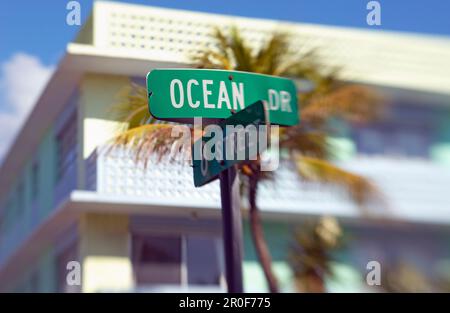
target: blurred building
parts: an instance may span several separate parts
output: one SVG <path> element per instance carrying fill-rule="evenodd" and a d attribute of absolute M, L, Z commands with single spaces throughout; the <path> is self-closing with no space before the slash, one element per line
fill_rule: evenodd
<path fill-rule="evenodd" d="M 369 260 L 382 262 L 404 258 L 433 275 L 449 266 L 450 249 L 450 39 L 440 37 L 280 22 L 114 3 L 102 1 L 94 4 L 93 13 L 73 43 L 68 44 L 66 53 L 6 156 L 0 170 L 0 291 L 78 291 L 225 290 L 221 232 L 221 218 L 219 188 L 217 181 L 199 189 L 193 187 L 192 168 L 178 164 L 151 165 L 147 168 L 135 163 L 125 152 L 101 153 L 101 147 L 120 124 L 111 117 L 110 109 L 117 101 L 117 94 L 132 82 L 144 84 L 144 76 L 155 67 L 190 67 L 189 55 L 211 42 L 210 35 L 215 25 L 225 29 L 237 24 L 249 42 L 256 47 L 274 30 L 287 30 L 294 34 L 293 47 L 303 51 L 316 47 L 323 64 L 343 66 L 341 78 L 373 86 L 386 94 L 392 104 L 384 120 L 370 126 L 357 128 L 339 124 L 339 133 L 329 141 L 336 149 L 336 161 L 344 167 L 371 178 L 383 191 L 390 206 L 381 220 L 363 220 L 359 209 L 335 190 L 301 182 L 289 164 L 284 164 L 276 174 L 276 180 L 262 185 L 258 199 L 264 216 L 266 236 L 274 259 L 274 265 L 283 290 L 292 290 L 291 271 L 286 261 L 293 228 L 303 217 L 327 214 L 340 217 L 352 238 L 351 248 L 341 256 L 344 262 L 336 265 L 337 281 L 328 282 L 330 290 L 366 290 L 355 273 L 364 270 Z M 247 225 L 244 220 L 245 241 L 244 264 L 246 291 L 264 291 L 265 283 L 255 255 Z M 82 285 L 73 287 L 66 284 L 68 261 L 80 261 L 82 272 Z"/>

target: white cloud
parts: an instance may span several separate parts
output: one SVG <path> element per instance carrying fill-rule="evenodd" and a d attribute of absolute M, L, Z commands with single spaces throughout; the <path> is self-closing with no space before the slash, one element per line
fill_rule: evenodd
<path fill-rule="evenodd" d="M 15 54 L 8 60 L 0 65 L 0 158 L 0 162 L 30 110 L 35 103 L 55 68 L 52 66 L 46 66 L 35 56 L 20 52 Z"/>

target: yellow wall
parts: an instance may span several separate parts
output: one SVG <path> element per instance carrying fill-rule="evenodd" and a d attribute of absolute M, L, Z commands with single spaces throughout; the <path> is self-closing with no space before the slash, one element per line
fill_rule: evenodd
<path fill-rule="evenodd" d="M 90 156 L 97 146 L 102 144 L 116 135 L 126 125 L 115 120 L 113 107 L 119 102 L 119 94 L 124 87 L 129 86 L 130 82 L 129 77 L 93 74 L 88 74 L 83 78 L 80 88 L 80 96 L 79 125 L 78 129 L 80 129 L 78 141 L 80 143 L 82 152 L 79 156 L 79 176 L 80 188 L 84 188 L 84 169 L 85 167 L 84 160 Z"/>
<path fill-rule="evenodd" d="M 130 255 L 129 219 L 127 215 L 121 215 L 89 213 L 82 216 L 80 220 L 79 227 L 80 240 L 79 243 L 79 254 L 81 262 L 82 274 L 82 292 L 88 292 L 111 291 L 126 291 L 134 286 L 131 260 Z"/>

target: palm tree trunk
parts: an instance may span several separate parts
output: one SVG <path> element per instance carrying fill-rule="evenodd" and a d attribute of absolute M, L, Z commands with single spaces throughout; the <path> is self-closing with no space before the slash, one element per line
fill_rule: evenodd
<path fill-rule="evenodd" d="M 309 273 L 306 277 L 307 284 L 307 292 L 314 293 L 325 293 L 326 290 L 323 276 L 316 273 L 317 272 L 311 272 L 313 273 Z"/>
<path fill-rule="evenodd" d="M 260 216 L 259 211 L 256 205 L 256 200 L 259 171 L 258 173 L 250 176 L 249 179 L 249 198 L 250 208 L 249 217 L 252 237 L 259 261 L 262 267 L 271 293 L 279 293 L 278 283 L 274 274 L 272 271 L 271 262 L 272 264 L 271 256 L 265 240 Z"/>

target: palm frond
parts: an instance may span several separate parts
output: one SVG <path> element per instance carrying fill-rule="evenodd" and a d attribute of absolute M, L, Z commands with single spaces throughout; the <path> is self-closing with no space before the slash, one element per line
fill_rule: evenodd
<path fill-rule="evenodd" d="M 111 107 L 110 114 L 113 115 L 114 119 L 128 123 L 128 130 L 146 124 L 154 122 L 153 118 L 150 114 L 148 108 L 148 97 L 146 87 L 133 83 L 123 88 L 119 94 L 117 103 Z"/>
<path fill-rule="evenodd" d="M 313 292 L 321 292 L 325 291 L 324 280 L 326 276 L 332 277 L 333 273 L 331 265 L 334 260 L 333 251 L 343 248 L 343 234 L 338 222 L 335 218 L 329 216 L 325 216 L 320 218 L 308 218 L 294 231 L 294 241 L 290 246 L 289 261 L 292 267 L 297 285 L 302 291 Z"/>
<path fill-rule="evenodd" d="M 351 84 L 353 85 L 343 85 L 326 93 L 318 93 L 312 96 L 305 104 L 302 108 L 301 119 L 308 123 L 315 125 L 322 123 L 332 117 L 338 117 L 343 118 L 352 122 L 365 122 L 379 118 L 382 112 L 382 107 L 380 104 L 380 97 L 371 89 L 363 86 Z"/>
<path fill-rule="evenodd" d="M 149 161 L 152 160 L 156 162 L 161 161 L 163 157 L 174 158 L 178 155 L 183 154 L 186 156 L 185 160 L 189 160 L 191 142 L 185 142 L 186 139 L 182 137 L 173 135 L 173 130 L 176 125 L 166 124 L 146 124 L 127 130 L 116 137 L 108 144 L 108 152 L 114 151 L 116 149 L 122 149 L 130 152 L 136 161 L 143 161 L 146 168 Z"/>
<path fill-rule="evenodd" d="M 324 160 L 299 154 L 295 154 L 293 157 L 296 167 L 301 177 L 308 181 L 317 182 L 337 186 L 341 188 L 347 192 L 353 201 L 354 201 L 363 208 L 365 204 L 375 200 L 380 200 L 381 196 L 379 191 L 370 181 L 363 177 L 349 172 L 338 167 Z"/>
<path fill-rule="evenodd" d="M 208 50 L 197 55 L 192 56 L 192 60 L 197 68 L 216 69 L 233 70 L 232 61 L 228 57 L 214 51 Z"/>
<path fill-rule="evenodd" d="M 280 135 L 280 147 L 286 149 L 292 153 L 298 152 L 304 155 L 322 159 L 328 158 L 330 151 L 327 139 L 327 135 L 324 131 L 308 130 L 302 125 L 292 127 L 283 129 Z"/>
<path fill-rule="evenodd" d="M 213 36 L 217 42 L 216 48 L 218 49 L 217 56 L 222 56 L 222 60 L 227 61 L 225 65 L 226 67 L 231 69 L 231 62 L 232 64 L 230 57 L 230 47 L 229 40 L 225 34 L 218 28 L 215 28 Z"/>
<path fill-rule="evenodd" d="M 212 40 L 212 48 L 204 48 L 199 54 L 195 54 L 190 57 L 197 68 L 223 69 L 228 70 L 233 70 L 233 60 L 230 54 L 230 47 L 228 38 L 225 35 L 219 28 L 215 28 L 211 36 Z"/>
<path fill-rule="evenodd" d="M 235 63 L 235 70 L 241 71 L 245 71 L 254 72 L 254 59 L 252 56 L 252 52 L 250 48 L 246 44 L 243 38 L 238 30 L 234 27 L 231 31 L 229 46 L 230 44 L 230 50 L 232 51 Z"/>
<path fill-rule="evenodd" d="M 259 73 L 268 74 L 273 74 L 277 75 L 277 73 L 281 72 L 280 67 L 283 63 L 288 61 L 287 51 L 288 49 L 288 35 L 283 33 L 275 33 L 269 38 L 267 42 L 259 51 L 255 56 L 254 67 L 255 72 Z"/>

